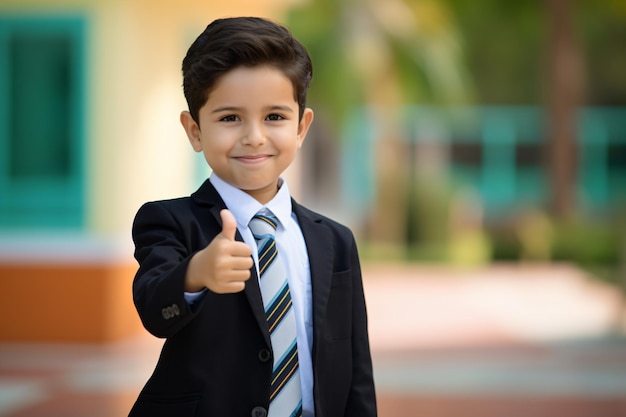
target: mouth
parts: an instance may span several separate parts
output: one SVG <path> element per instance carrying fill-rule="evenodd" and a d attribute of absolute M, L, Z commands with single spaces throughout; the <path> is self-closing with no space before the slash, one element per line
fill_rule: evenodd
<path fill-rule="evenodd" d="M 237 156 L 233 158 L 243 163 L 247 163 L 251 164 L 263 162 L 271 157 L 271 155 L 265 154 L 261 154 L 257 155 L 251 155 Z"/>

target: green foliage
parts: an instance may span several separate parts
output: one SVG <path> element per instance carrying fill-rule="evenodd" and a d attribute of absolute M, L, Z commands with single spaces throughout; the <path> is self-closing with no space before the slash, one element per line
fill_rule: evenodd
<path fill-rule="evenodd" d="M 545 68 L 547 64 L 549 27 L 548 2 L 537 0 L 515 1 L 489 0 L 443 0 L 454 12 L 463 43 L 466 62 L 477 91 L 478 99 L 481 104 L 542 104 L 545 100 Z M 626 44 L 626 3 L 622 0 L 574 0 L 569 3 L 574 21 L 575 42 L 581 46 L 586 73 L 586 102 L 592 105 L 626 105 L 626 54 L 623 49 Z"/>
<path fill-rule="evenodd" d="M 586 267 L 616 267 L 619 261 L 619 250 L 620 228 L 611 222 L 601 219 L 595 220 L 587 218 L 578 218 L 569 220 L 553 221 L 550 235 L 544 238 L 552 240 L 550 260 L 571 262 Z M 494 243 L 494 251 L 493 256 L 494 260 L 513 261 L 522 260 L 522 246 L 516 229 L 517 225 L 512 222 L 504 226 L 489 227 L 489 233 Z"/>
<path fill-rule="evenodd" d="M 546 51 L 546 18 L 544 10 L 544 2 L 538 0 L 518 1 L 486 0 L 445 0 L 455 13 L 462 39 L 467 66 L 476 87 L 478 101 L 482 104 L 494 105 L 501 104 L 536 104 L 542 102 L 542 73 Z"/>
<path fill-rule="evenodd" d="M 314 70 L 313 77 L 308 97 L 310 106 L 323 106 L 326 114 L 336 129 L 340 129 L 341 124 L 346 118 L 349 111 L 358 104 L 362 102 L 362 91 L 355 69 L 345 53 L 345 30 L 340 3 L 327 0 L 310 1 L 307 5 L 290 10 L 287 16 L 288 25 L 296 38 L 304 44 L 312 58 Z"/>
<path fill-rule="evenodd" d="M 626 3 L 622 0 L 578 0 L 574 2 L 575 10 L 576 25 L 586 64 L 587 102 L 592 105 L 626 105 L 626 53 L 624 47 L 626 43 Z"/>
<path fill-rule="evenodd" d="M 521 258 L 522 249 L 520 241 L 512 227 L 491 227 L 489 230 L 489 235 L 493 242 L 492 261 L 519 261 Z"/>
<path fill-rule="evenodd" d="M 451 192 L 447 186 L 435 181 L 418 178 L 409 186 L 408 196 L 409 195 L 407 211 L 407 244 L 410 246 L 424 246 L 429 248 L 436 247 L 445 247 L 448 240 L 451 202 Z M 427 251 L 432 252 L 431 248 Z"/>
<path fill-rule="evenodd" d="M 553 249 L 553 259 L 573 261 L 581 265 L 615 265 L 618 261 L 618 238 L 617 231 L 612 225 L 605 222 L 597 221 L 582 221 L 563 221 L 556 224 L 556 231 Z"/>
<path fill-rule="evenodd" d="M 333 123 L 336 131 L 340 130 L 347 115 L 356 106 L 374 104 L 400 107 L 406 103 L 429 102 L 440 103 L 465 97 L 468 89 L 462 71 L 463 66 L 452 22 L 444 2 L 418 0 L 395 0 L 393 6 L 384 0 L 375 0 L 364 2 L 356 0 L 313 0 L 290 9 L 286 16 L 286 22 L 294 34 L 308 49 L 314 62 L 314 76 L 309 96 L 311 105 L 322 107 Z M 400 31 L 395 26 L 394 17 L 405 17 Z M 390 17 L 381 10 L 395 9 L 396 14 Z M 380 99 L 381 93 L 389 100 L 385 103 L 375 102 Z"/>

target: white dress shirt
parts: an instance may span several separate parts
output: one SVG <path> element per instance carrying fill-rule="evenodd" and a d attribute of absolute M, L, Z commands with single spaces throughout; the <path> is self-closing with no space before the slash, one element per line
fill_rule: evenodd
<path fill-rule="evenodd" d="M 296 217 L 292 210 L 291 198 L 286 181 L 279 179 L 279 190 L 276 196 L 267 204 L 263 205 L 243 191 L 225 182 L 213 173 L 210 178 L 210 183 L 214 186 L 237 221 L 237 228 L 244 240 L 252 249 L 253 256 L 258 275 L 258 256 L 256 242 L 248 225 L 255 214 L 269 211 L 280 220 L 276 232 L 277 247 L 288 274 L 288 279 L 296 321 L 299 366 L 302 390 L 303 412 L 303 417 L 314 417 L 312 356 L 311 358 L 313 336 L 312 307 L 312 289 L 309 262 L 306 244 Z M 201 293 L 185 293 L 188 302 L 192 303 Z"/>

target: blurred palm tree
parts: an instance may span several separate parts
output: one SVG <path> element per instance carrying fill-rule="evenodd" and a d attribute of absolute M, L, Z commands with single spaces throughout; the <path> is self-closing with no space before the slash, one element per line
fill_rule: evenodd
<path fill-rule="evenodd" d="M 579 42 L 576 38 L 573 19 L 574 10 L 569 0 L 547 0 L 545 3 L 550 31 L 548 39 L 549 51 L 548 67 L 549 91 L 547 107 L 550 123 L 548 157 L 551 188 L 551 208 L 553 213 L 559 217 L 569 217 L 574 213 L 576 206 L 577 146 L 577 111 L 583 100 L 583 90 L 584 68 Z"/>
<path fill-rule="evenodd" d="M 315 63 L 314 85 L 309 98 L 316 106 L 317 119 L 328 124 L 336 136 L 349 113 L 356 108 L 365 108 L 368 120 L 362 120 L 376 130 L 376 194 L 371 214 L 368 237 L 379 244 L 402 246 L 407 242 L 407 209 L 410 179 L 410 162 L 403 109 L 408 104 L 423 102 L 441 105 L 466 102 L 470 93 L 469 82 L 462 63 L 462 46 L 451 15 L 445 3 L 434 0 L 310 0 L 288 12 L 287 21 L 295 36 L 306 45 Z"/>

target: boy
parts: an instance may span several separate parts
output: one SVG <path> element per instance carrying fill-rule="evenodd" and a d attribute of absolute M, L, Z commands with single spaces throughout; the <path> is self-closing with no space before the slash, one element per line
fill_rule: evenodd
<path fill-rule="evenodd" d="M 284 27 L 260 18 L 219 19 L 210 24 L 191 46 L 183 62 L 184 92 L 190 109 L 179 117 L 194 150 L 203 153 L 212 171 L 210 178 L 190 197 L 147 203 L 137 213 L 132 231 L 139 268 L 133 284 L 134 302 L 145 328 L 156 336 L 166 338 L 156 369 L 137 399 L 130 416 L 284 417 L 297 416 L 337 417 L 342 416 L 370 417 L 377 414 L 360 267 L 353 234 L 346 228 L 292 201 L 287 184 L 280 176 L 296 156 L 313 119 L 313 111 L 306 107 L 306 94 L 312 74 L 311 60 L 303 46 Z"/>

